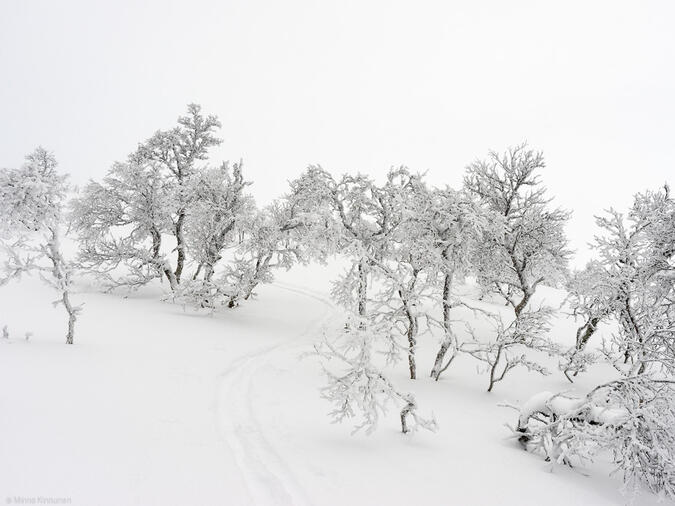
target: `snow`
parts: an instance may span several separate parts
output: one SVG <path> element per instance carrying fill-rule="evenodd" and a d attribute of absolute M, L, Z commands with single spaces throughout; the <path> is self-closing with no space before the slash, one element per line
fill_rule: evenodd
<path fill-rule="evenodd" d="M 534 395 L 524 403 L 520 409 L 519 422 L 519 427 L 525 427 L 530 417 L 536 413 L 553 414 L 559 416 L 563 416 L 575 413 L 586 401 L 581 398 L 568 397 L 558 394 L 554 394 L 548 391 L 543 391 Z M 588 416 L 591 421 L 601 424 L 607 424 L 616 425 L 625 421 L 629 414 L 625 409 L 615 408 L 610 408 L 599 406 L 591 406 L 588 412 Z"/>
<path fill-rule="evenodd" d="M 299 359 L 320 338 L 322 326 L 338 323 L 341 316 L 326 296 L 335 269 L 316 266 L 283 272 L 275 284 L 259 288 L 257 300 L 211 315 L 160 302 L 159 289 L 149 288 L 131 295 L 98 293 L 94 287 L 80 284 L 73 300 L 84 303 L 73 346 L 64 345 L 65 327 L 62 311 L 49 306 L 55 295 L 37 279 L 27 278 L 0 288 L 0 327 L 6 324 L 11 338 L 0 341 L 0 502 L 6 497 L 68 497 L 73 505 L 256 505 L 435 504 L 566 505 L 574 504 L 623 505 L 619 477 L 607 478 L 609 467 L 601 464 L 585 469 L 552 468 L 538 456 L 522 451 L 503 424 L 516 422 L 517 414 L 498 403 L 522 404 L 537 392 L 567 390 L 571 386 L 558 371 L 547 378 L 515 369 L 491 394 L 486 393 L 487 378 L 476 373 L 476 361 L 461 355 L 438 383 L 427 377 L 437 346 L 437 338 L 421 336 L 419 350 L 420 380 L 408 380 L 403 362 L 389 373 L 396 385 L 413 392 L 423 413 L 433 411 L 441 427 L 437 434 L 422 431 L 410 436 L 400 434 L 397 413 L 393 410 L 375 434 L 350 436 L 351 426 L 328 423 L 329 404 L 318 396 L 323 380 L 317 361 L 310 357 Z M 580 377 L 573 387 L 580 395 L 609 373 L 599 367 Z M 575 326 L 571 320 L 559 320 L 552 332 L 558 340 L 573 340 Z M 540 286 L 541 296 L 551 303 L 562 299 L 562 293 Z M 642 495 L 638 503 L 647 506 L 657 503 L 655 496 Z"/>

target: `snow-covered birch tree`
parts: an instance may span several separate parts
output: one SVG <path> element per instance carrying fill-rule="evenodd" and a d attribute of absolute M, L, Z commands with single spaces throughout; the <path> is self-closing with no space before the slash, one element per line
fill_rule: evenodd
<path fill-rule="evenodd" d="M 223 258 L 225 249 L 234 247 L 235 236 L 243 230 L 236 224 L 254 212 L 254 205 L 246 190 L 250 183 L 244 180 L 241 162 L 231 165 L 226 162 L 214 167 L 207 162 L 209 150 L 221 142 L 214 134 L 221 124 L 216 117 L 202 115 L 200 106 L 190 103 L 187 115 L 178 119 L 178 126 L 170 130 L 157 132 L 128 156 L 127 161 L 115 163 L 102 182 L 90 182 L 73 205 L 72 225 L 80 240 L 79 260 L 83 267 L 101 275 L 111 287 L 120 286 L 138 287 L 158 278 L 166 279 L 175 297 L 182 298 L 213 292 L 212 281 L 217 263 Z M 195 268 L 184 288 L 180 286 L 188 262 Z M 176 257 L 174 265 L 169 258 L 175 251 Z"/>
<path fill-rule="evenodd" d="M 244 180 L 241 161 L 231 166 L 226 162 L 219 167 L 202 169 L 194 175 L 190 190 L 193 202 L 185 222 L 186 236 L 185 241 L 193 259 L 198 265 L 191 279 L 196 280 L 201 276 L 205 283 L 210 283 L 215 273 L 216 264 L 222 259 L 224 250 L 236 239 L 235 235 L 237 222 L 246 220 L 247 215 L 253 213 L 254 204 L 251 197 L 243 192 L 250 183 Z"/>
<path fill-rule="evenodd" d="M 380 417 L 392 401 L 401 405 L 401 428 L 404 433 L 421 426 L 435 431 L 435 421 L 422 418 L 417 413 L 417 405 L 413 396 L 398 390 L 382 371 L 382 366 L 396 361 L 404 348 L 397 341 L 402 333 L 408 338 L 407 352 L 410 375 L 415 378 L 414 354 L 419 321 L 419 269 L 409 244 L 403 247 L 399 233 L 406 218 L 409 194 L 418 178 L 404 169 L 391 170 L 383 187 L 363 175 L 345 175 L 336 180 L 320 167 L 311 167 L 292 185 L 308 209 L 314 209 L 307 214 L 316 239 L 323 236 L 316 247 L 327 254 L 338 252 L 351 260 L 351 267 L 333 284 L 332 297 L 348 312 L 344 328 L 326 335 L 318 351 L 329 383 L 322 390 L 324 397 L 336 405 L 330 416 L 336 421 L 361 415 L 363 420 L 355 429 L 366 428 L 368 433 L 374 430 Z M 383 285 L 378 295 L 372 283 L 377 278 Z M 378 363 L 377 356 L 383 357 L 384 364 Z"/>
<path fill-rule="evenodd" d="M 551 207 L 551 199 L 547 196 L 537 171 L 545 167 L 543 154 L 530 149 L 524 143 L 501 154 L 492 151 L 487 160 L 474 162 L 468 167 L 464 182 L 465 189 L 476 197 L 491 211 L 502 218 L 504 227 L 496 233 L 485 233 L 481 246 L 475 250 L 474 261 L 486 288 L 499 295 L 511 306 L 517 316 L 524 310 L 539 284 L 546 283 L 554 286 L 563 281 L 570 254 L 564 228 L 570 214 L 566 211 Z"/>
<path fill-rule="evenodd" d="M 479 280 L 486 289 L 502 297 L 513 310 L 515 321 L 511 323 L 500 323 L 496 341 L 489 343 L 478 340 L 471 354 L 489 364 L 491 390 L 495 382 L 502 379 L 517 363 L 542 373 L 547 370 L 523 355 L 517 359 L 509 358 L 504 352 L 515 339 L 521 345 L 550 353 L 555 352 L 555 347 L 543 331 L 552 313 L 549 307 L 527 308 L 539 284 L 546 283 L 555 286 L 564 279 L 570 254 L 564 228 L 569 216 L 568 212 L 551 207 L 551 201 L 536 172 L 545 166 L 543 154 L 530 149 L 524 143 L 501 154 L 492 151 L 487 160 L 475 162 L 468 167 L 464 182 L 466 191 L 478 198 L 489 211 L 500 217 L 503 226 L 495 230 L 490 228 L 485 232 L 472 258 Z"/>
<path fill-rule="evenodd" d="M 605 279 L 612 283 L 614 316 L 620 325 L 603 351 L 613 365 L 628 376 L 647 373 L 657 365 L 671 364 L 675 357 L 675 324 L 673 306 L 675 287 L 675 204 L 666 186 L 662 191 L 637 194 L 627 217 L 615 210 L 610 210 L 607 215 L 597 220 L 602 232 L 595 240 L 600 254 L 600 261 L 605 271 Z"/>
<path fill-rule="evenodd" d="M 433 255 L 431 259 L 432 265 L 440 280 L 440 302 L 442 309 L 442 322 L 443 337 L 430 374 L 436 381 L 450 365 L 461 347 L 453 327 L 452 309 L 464 304 L 453 292 L 455 283 L 472 271 L 471 257 L 481 238 L 489 227 L 500 227 L 499 217 L 484 209 L 476 200 L 465 193 L 446 188 L 433 190 L 429 194 L 429 202 L 425 209 L 421 209 L 412 220 L 411 226 L 423 231 L 424 237 L 421 242 Z M 446 359 L 448 351 L 451 355 Z"/>
<path fill-rule="evenodd" d="M 220 144 L 222 140 L 215 136 L 216 130 L 220 128 L 221 124 L 217 117 L 212 115 L 204 116 L 201 112 L 201 106 L 193 103 L 188 105 L 187 114 L 178 118 L 178 125 L 170 130 L 159 130 L 150 138 L 139 146 L 135 156 L 158 165 L 173 188 L 173 198 L 171 204 L 172 233 L 175 239 L 176 260 L 174 274 L 177 284 L 180 283 L 187 256 L 187 245 L 185 235 L 185 223 L 190 211 L 190 207 L 195 197 L 193 180 L 199 169 L 199 162 L 207 160 L 209 149 Z"/>
<path fill-rule="evenodd" d="M 615 310 L 616 292 L 615 284 L 601 264 L 596 261 L 590 261 L 583 270 L 574 272 L 566 284 L 566 288 L 568 292 L 567 302 L 573 317 L 582 324 L 576 330 L 574 345 L 561 356 L 560 368 L 571 383 L 573 377 L 586 370 L 588 366 L 594 362 L 595 356 L 587 350 L 587 345 L 592 336 L 596 333 L 600 324 L 613 316 Z"/>
<path fill-rule="evenodd" d="M 25 164 L 17 169 L 0 169 L 0 215 L 2 219 L 0 241 L 5 250 L 6 257 L 0 280 L 0 286 L 5 284 L 11 279 L 20 277 L 24 273 L 38 272 L 42 280 L 58 292 L 59 297 L 53 304 L 63 306 L 68 316 L 66 343 L 73 344 L 77 315 L 81 308 L 71 302 L 73 266 L 63 255 L 61 245 L 63 210 L 69 189 L 65 176 L 57 173 L 57 162 L 53 155 L 42 147 L 27 155 Z"/>
<path fill-rule="evenodd" d="M 433 305 L 436 286 L 436 274 L 433 268 L 433 254 L 427 241 L 426 231 L 418 222 L 428 215 L 429 192 L 420 175 L 412 174 L 406 167 L 390 170 L 381 191 L 390 209 L 390 221 L 394 223 L 386 248 L 380 248 L 379 255 L 370 257 L 373 278 L 378 281 L 378 289 L 372 296 L 372 316 L 393 323 L 407 342 L 408 371 L 411 379 L 417 379 L 416 349 L 419 337 L 429 332 L 436 322 L 430 312 Z"/>
<path fill-rule="evenodd" d="M 71 204 L 70 222 L 71 228 L 78 238 L 79 246 L 78 260 L 82 268 L 97 274 L 111 287 L 120 286 L 138 287 L 156 278 L 166 279 L 171 289 L 176 290 L 177 282 L 173 269 L 163 250 L 163 238 L 171 230 L 170 203 L 172 199 L 172 187 L 163 176 L 159 167 L 133 155 L 128 161 L 115 163 L 101 183 L 92 181 L 84 187 L 80 195 Z"/>
<path fill-rule="evenodd" d="M 618 377 L 594 388 L 583 398 L 574 398 L 545 392 L 534 397 L 521 408 L 517 430 L 520 440 L 529 449 L 542 452 L 551 461 L 568 464 L 609 455 L 623 478 L 626 491 L 635 494 L 642 487 L 671 499 L 675 498 L 675 346 L 675 281 L 673 259 L 675 252 L 675 206 L 668 187 L 660 191 L 638 194 L 626 217 L 613 209 L 597 220 L 602 232 L 595 240 L 599 258 L 592 268 L 599 281 L 584 289 L 577 301 L 590 325 L 582 326 L 577 333 L 577 344 L 592 335 L 595 317 L 609 313 L 618 323 L 617 329 L 603 347 L 604 358 L 616 369 Z"/>

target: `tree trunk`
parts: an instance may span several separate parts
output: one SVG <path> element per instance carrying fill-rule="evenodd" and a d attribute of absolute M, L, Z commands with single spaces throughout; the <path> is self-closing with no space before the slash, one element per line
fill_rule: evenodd
<path fill-rule="evenodd" d="M 61 291 L 61 301 L 68 315 L 68 328 L 66 338 L 66 344 L 74 344 L 74 336 L 75 324 L 77 317 L 77 308 L 74 308 L 70 302 L 69 291 L 70 280 L 65 261 L 60 250 L 58 229 L 55 227 L 49 230 L 51 235 L 47 245 L 47 254 L 52 264 L 52 274 L 54 278 L 56 287 Z"/>
<path fill-rule="evenodd" d="M 446 353 L 455 342 L 455 337 L 451 330 L 450 314 L 451 306 L 449 300 L 453 277 L 453 271 L 445 273 L 443 288 L 443 299 L 442 303 L 443 311 L 443 317 L 444 339 L 437 354 L 430 376 L 438 381 L 442 372 L 444 372 L 454 359 L 456 355 L 456 345 L 451 357 L 444 367 L 443 363 Z M 447 259 L 447 250 L 443 250 L 443 259 Z"/>
<path fill-rule="evenodd" d="M 577 330 L 576 349 L 579 351 L 583 350 L 591 337 L 595 332 L 597 330 L 597 326 L 601 318 L 597 316 L 590 318 L 586 324 Z"/>
<path fill-rule="evenodd" d="M 254 289 L 258 286 L 263 275 L 269 269 L 269 265 L 273 257 L 273 251 L 269 251 L 265 253 L 260 252 L 259 251 L 254 270 L 253 275 L 245 288 L 241 289 L 238 293 L 230 297 L 228 304 L 229 309 L 237 306 L 237 301 L 241 298 L 248 300 L 252 294 Z"/>
<path fill-rule="evenodd" d="M 206 263 L 208 264 L 204 264 L 204 278 L 203 276 L 204 281 L 208 283 L 212 280 L 215 270 L 213 265 Z"/>
<path fill-rule="evenodd" d="M 76 311 L 72 306 L 70 302 L 69 295 L 69 291 L 64 291 L 62 295 L 62 301 L 65 308 L 68 314 L 68 329 L 66 339 L 66 344 L 74 344 L 74 331 L 76 319 Z"/>
<path fill-rule="evenodd" d="M 401 411 L 400 416 L 402 433 L 406 434 L 409 432 L 409 428 L 407 424 L 407 417 L 410 412 L 415 408 L 415 404 L 410 400 L 408 400 L 407 403 Z"/>
<path fill-rule="evenodd" d="M 529 289 L 528 290 L 524 292 L 523 298 L 521 300 L 514 308 L 514 310 L 516 318 L 518 318 L 527 305 L 532 295 L 532 294 Z"/>
<path fill-rule="evenodd" d="M 153 243 L 152 246 L 153 262 L 159 271 L 160 278 L 164 274 L 169 282 L 170 288 L 173 292 L 177 287 L 177 281 L 174 273 L 167 264 L 160 256 L 161 244 L 161 234 L 154 226 L 151 230 L 151 235 Z"/>
<path fill-rule="evenodd" d="M 358 269 L 359 282 L 357 299 L 358 308 L 358 314 L 362 321 L 358 324 L 361 330 L 365 329 L 365 321 L 367 309 L 366 303 L 367 295 L 367 277 L 366 260 L 362 258 L 359 262 Z"/>
<path fill-rule="evenodd" d="M 434 365 L 431 371 L 430 376 L 436 381 L 438 381 L 442 372 L 444 372 L 450 364 L 454 358 L 454 353 L 444 367 L 443 364 L 444 358 L 447 352 L 450 348 L 452 344 L 452 340 L 450 336 L 446 335 L 437 353 L 435 360 Z"/>
<path fill-rule="evenodd" d="M 410 379 L 416 379 L 416 368 L 415 353 L 416 341 L 418 326 L 417 318 L 412 312 L 406 302 L 404 305 L 408 324 L 407 337 L 409 345 L 408 354 L 408 358 Z"/>
<path fill-rule="evenodd" d="M 176 248 L 177 250 L 177 259 L 176 268 L 174 272 L 175 280 L 176 284 L 180 284 L 185 258 L 185 241 L 183 231 L 183 226 L 186 215 L 185 210 L 181 210 L 175 225 L 175 229 L 174 233 L 177 244 Z"/>
<path fill-rule="evenodd" d="M 358 294 L 358 313 L 360 317 L 366 317 L 367 278 L 367 272 L 365 263 L 365 259 L 361 259 L 358 266 L 359 281 Z"/>
<path fill-rule="evenodd" d="M 195 272 L 192 277 L 192 279 L 193 281 L 197 279 L 203 267 L 203 263 L 200 263 L 197 268 Z"/>
<path fill-rule="evenodd" d="M 490 379 L 489 386 L 487 392 L 491 392 L 495 383 L 504 377 L 506 370 L 506 368 L 503 372 L 500 378 L 496 378 L 496 371 L 499 364 L 502 352 L 503 346 L 499 344 L 496 357 L 494 362 L 490 370 Z"/>

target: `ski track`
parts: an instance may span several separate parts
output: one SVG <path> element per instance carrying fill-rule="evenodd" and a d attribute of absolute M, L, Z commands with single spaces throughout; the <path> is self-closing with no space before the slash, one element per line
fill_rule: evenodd
<path fill-rule="evenodd" d="M 268 364 L 277 353 L 305 345 L 336 314 L 335 307 L 329 300 L 315 292 L 284 283 L 273 283 L 279 288 L 300 294 L 319 301 L 326 306 L 326 310 L 311 322 L 300 334 L 289 340 L 248 353 L 234 360 L 219 376 L 216 387 L 215 412 L 218 431 L 227 445 L 231 450 L 238 468 L 242 475 L 251 504 L 258 506 L 271 505 L 296 506 L 307 506 L 311 504 L 303 488 L 295 476 L 291 467 L 277 450 L 266 434 L 265 421 L 261 421 L 256 414 L 252 399 L 253 392 L 252 383 L 256 373 Z"/>

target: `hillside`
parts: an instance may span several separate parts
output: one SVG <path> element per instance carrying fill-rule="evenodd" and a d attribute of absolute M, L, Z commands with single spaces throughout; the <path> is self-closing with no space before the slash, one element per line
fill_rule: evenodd
<path fill-rule="evenodd" d="M 540 390 L 565 390 L 571 386 L 559 372 L 547 377 L 515 371 L 490 394 L 486 393 L 486 376 L 476 374 L 476 362 L 462 356 L 437 384 L 425 376 L 436 348 L 435 338 L 426 336 L 420 347 L 421 380 L 408 381 L 403 363 L 389 372 L 396 385 L 417 395 L 421 412 L 433 411 L 440 424 L 439 433 L 420 432 L 408 437 L 400 434 L 395 409 L 374 435 L 350 435 L 351 426 L 330 424 L 326 414 L 330 405 L 318 396 L 323 380 L 318 362 L 311 357 L 299 360 L 301 354 L 310 351 L 324 327 L 340 323 L 341 314 L 327 299 L 328 270 L 317 267 L 286 272 L 277 283 L 261 288 L 256 302 L 210 316 L 158 301 L 157 288 L 127 295 L 98 293 L 93 287 L 81 285 L 77 298 L 85 303 L 74 347 L 62 345 L 62 314 L 48 305 L 53 295 L 34 278 L 0 289 L 3 324 L 7 323 L 11 338 L 0 343 L 0 432 L 2 439 L 0 466 L 0 497 L 69 497 L 75 505 L 291 504 L 309 505 L 380 504 L 517 504 L 521 505 L 622 504 L 619 478 L 607 478 L 608 467 L 598 464 L 589 469 L 553 468 L 539 457 L 522 451 L 503 424 L 515 422 L 515 412 L 497 405 L 502 402 L 519 403 Z M 573 322 L 561 319 L 552 332 L 560 340 L 570 339 Z M 581 392 L 609 371 L 597 369 L 573 386 Z M 540 290 L 549 303 L 561 300 L 563 295 L 552 289 Z M 641 495 L 637 504 L 655 504 L 657 499 Z"/>

